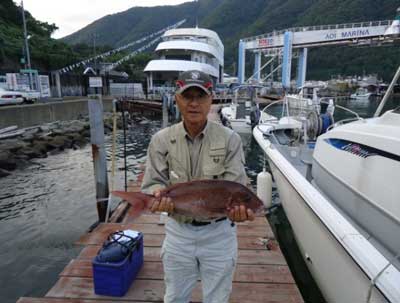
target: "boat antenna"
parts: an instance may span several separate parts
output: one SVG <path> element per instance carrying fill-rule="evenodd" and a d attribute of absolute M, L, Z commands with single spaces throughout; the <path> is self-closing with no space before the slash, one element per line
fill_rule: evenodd
<path fill-rule="evenodd" d="M 381 113 L 381 112 L 389 97 L 400 75 L 400 66 L 399 66 L 394 77 L 393 77 L 392 81 L 389 86 L 386 92 L 377 109 L 374 115 L 374 117 L 378 117 Z"/>

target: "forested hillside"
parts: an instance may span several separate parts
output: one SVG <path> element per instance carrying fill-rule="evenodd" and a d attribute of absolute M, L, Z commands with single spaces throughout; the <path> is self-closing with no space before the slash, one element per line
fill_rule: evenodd
<path fill-rule="evenodd" d="M 93 55 L 93 51 L 92 47 L 85 44 L 78 44 L 70 45 L 60 40 L 52 39 L 51 35 L 58 27 L 54 24 L 50 24 L 36 20 L 28 11 L 25 11 L 29 40 L 32 67 L 42 72 L 46 72 L 60 68 Z M 14 72 L 24 67 L 20 59 L 24 57 L 23 26 L 21 8 L 17 6 L 12 0 L 0 0 L 0 73 L 10 72 Z M 110 46 L 101 46 L 98 51 L 110 50 Z"/>
<path fill-rule="evenodd" d="M 35 20 L 26 10 L 26 17 L 28 30 L 31 55 L 31 59 L 36 67 L 42 70 L 48 70 L 60 67 L 76 59 L 78 55 L 74 53 L 71 47 L 63 42 L 50 38 L 53 31 L 57 29 L 56 25 Z M 19 69 L 21 67 L 20 60 L 23 56 L 23 33 L 22 16 L 20 8 L 16 6 L 12 0 L 1 0 L 0 5 L 0 69 L 4 71 Z"/>
<path fill-rule="evenodd" d="M 364 21 L 393 19 L 400 4 L 397 0 L 199 0 L 199 3 L 191 2 L 176 6 L 168 6 L 152 8 L 133 8 L 122 13 L 108 16 L 97 21 L 64 39 L 67 43 L 88 42 L 94 33 L 100 34 L 99 40 L 109 45 L 119 45 L 173 23 L 184 18 L 188 19 L 185 27 L 193 26 L 197 15 L 201 27 L 212 29 L 219 34 L 225 45 L 225 65 L 227 71 L 232 72 L 236 70 L 238 40 L 242 38 L 281 29 L 297 26 L 345 23 Z M 321 79 L 326 79 L 338 74 L 347 75 L 370 73 L 376 73 L 385 78 L 390 78 L 396 65 L 400 63 L 398 45 L 382 48 L 368 48 L 332 47 L 309 50 L 308 78 Z M 252 73 L 248 67 L 248 73 Z"/>
<path fill-rule="evenodd" d="M 236 69 L 238 41 L 242 38 L 295 26 L 330 24 L 377 20 L 393 19 L 400 4 L 397 0 L 200 0 L 196 2 L 190 2 L 175 6 L 143 7 L 135 7 L 123 12 L 107 16 L 96 21 L 77 32 L 59 41 L 49 38 L 57 26 L 36 21 L 28 14 L 28 26 L 31 37 L 30 42 L 33 61 L 42 68 L 49 70 L 72 63 L 79 58 L 84 58 L 90 55 L 91 49 L 86 45 L 91 45 L 95 36 L 97 45 L 103 45 L 105 49 L 122 45 L 165 27 L 185 18 L 187 22 L 182 26 L 187 27 L 195 26 L 197 17 L 200 27 L 212 29 L 219 34 L 225 46 L 225 70 L 234 74 Z M 309 50 L 308 79 L 325 79 L 337 74 L 348 75 L 370 73 L 375 73 L 387 79 L 391 77 L 396 66 L 400 64 L 398 46 L 392 45 L 388 47 L 371 48 L 332 47 Z M 11 0 L 2 0 L 0 4 L 0 67 L 17 65 L 22 53 L 22 23 L 20 12 Z M 246 72 L 251 73 L 251 61 Z"/>

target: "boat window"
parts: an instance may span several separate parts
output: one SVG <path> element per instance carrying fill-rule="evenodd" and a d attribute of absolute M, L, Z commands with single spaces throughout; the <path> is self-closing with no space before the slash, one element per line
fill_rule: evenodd
<path fill-rule="evenodd" d="M 170 54 L 172 55 L 166 55 L 165 58 L 167 60 L 184 60 L 189 61 L 191 60 L 191 56 L 189 55 L 180 55 L 176 54 L 178 55 L 174 55 Z"/>
<path fill-rule="evenodd" d="M 400 114 L 400 106 L 396 108 L 395 108 L 393 112 L 397 114 Z"/>

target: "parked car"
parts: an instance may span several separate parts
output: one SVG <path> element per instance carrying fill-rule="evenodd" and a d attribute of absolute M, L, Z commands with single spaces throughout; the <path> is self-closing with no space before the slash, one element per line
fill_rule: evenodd
<path fill-rule="evenodd" d="M 23 103 L 24 101 L 23 93 L 21 92 L 6 90 L 2 88 L 0 88 L 0 105 L 4 105 L 19 104 Z"/>
<path fill-rule="evenodd" d="M 36 91 L 19 91 L 20 94 L 21 92 L 25 103 L 33 103 L 40 99 L 40 92 Z"/>

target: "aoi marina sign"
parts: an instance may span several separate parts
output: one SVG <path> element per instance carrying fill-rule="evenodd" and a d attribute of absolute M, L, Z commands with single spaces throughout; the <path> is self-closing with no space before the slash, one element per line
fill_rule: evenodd
<path fill-rule="evenodd" d="M 260 81 L 260 71 L 267 66 L 265 64 L 261 69 L 261 54 L 271 57 L 282 57 L 282 67 L 282 74 L 286 78 L 281 80 L 284 86 L 290 83 L 291 57 L 292 49 L 298 49 L 298 51 L 292 54 L 299 57 L 299 67 L 297 83 L 299 87 L 303 85 L 305 79 L 307 63 L 307 49 L 310 47 L 317 47 L 327 45 L 367 45 L 371 44 L 377 46 L 392 43 L 400 37 L 400 10 L 398 9 L 397 14 L 394 20 L 374 21 L 344 24 L 311 26 L 290 28 L 240 40 L 239 46 L 238 79 L 240 83 L 245 83 L 245 61 L 246 49 L 255 53 L 255 63 L 253 80 Z"/>

